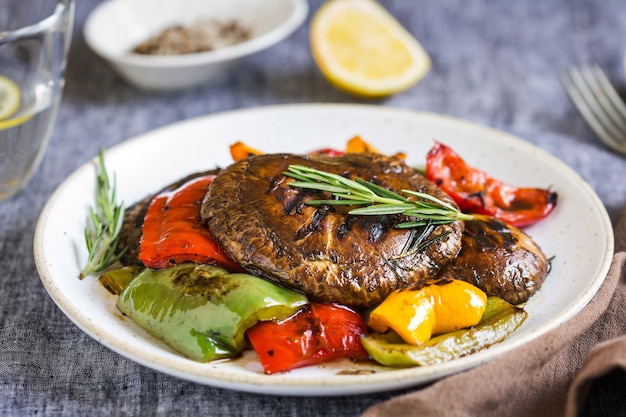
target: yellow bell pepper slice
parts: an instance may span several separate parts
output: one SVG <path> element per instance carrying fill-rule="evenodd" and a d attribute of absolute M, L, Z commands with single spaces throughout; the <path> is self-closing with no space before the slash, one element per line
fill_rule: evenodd
<path fill-rule="evenodd" d="M 372 330 L 378 333 L 384 333 L 391 327 L 407 344 L 418 345 L 428 340 L 434 335 L 447 333 L 478 324 L 486 308 L 487 302 L 487 296 L 482 290 L 464 281 L 451 279 L 439 279 L 393 292 L 378 306 L 370 313 L 368 325 Z"/>
<path fill-rule="evenodd" d="M 522 325 L 528 315 L 522 308 L 508 303 L 500 298 L 491 296 L 487 301 L 487 307 L 480 322 L 468 329 L 463 329 L 436 336 L 418 346 L 405 343 L 395 332 L 391 331 L 384 334 L 372 333 L 361 336 L 362 345 L 374 360 L 384 366 L 400 367 L 433 365 L 453 360 L 482 350 L 502 341 Z"/>

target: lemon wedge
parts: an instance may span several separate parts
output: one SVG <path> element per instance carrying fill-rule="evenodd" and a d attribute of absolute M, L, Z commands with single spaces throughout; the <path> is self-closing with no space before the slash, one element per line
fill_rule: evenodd
<path fill-rule="evenodd" d="M 431 60 L 419 42 L 384 8 L 374 0 L 328 0 L 316 12 L 311 22 L 310 35 L 311 52 L 318 67 L 331 84 L 344 91 L 357 96 L 369 98 L 383 97 L 408 89 L 424 77 L 431 67 Z"/>

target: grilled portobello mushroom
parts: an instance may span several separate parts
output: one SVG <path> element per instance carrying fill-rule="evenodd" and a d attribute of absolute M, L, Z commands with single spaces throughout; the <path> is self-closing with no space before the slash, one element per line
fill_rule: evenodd
<path fill-rule="evenodd" d="M 304 292 L 313 300 L 340 303 L 357 307 L 368 307 L 378 304 L 393 290 L 437 276 L 440 269 L 454 258 L 460 250 L 463 222 L 458 221 L 443 225 L 412 229 L 399 229 L 394 226 L 407 219 L 403 215 L 353 216 L 348 214 L 349 206 L 309 206 L 306 201 L 331 198 L 328 193 L 289 187 L 291 179 L 282 174 L 294 163 L 352 178 L 358 177 L 397 192 L 406 189 L 427 193 L 456 206 L 450 197 L 400 159 L 371 153 L 353 153 L 338 157 L 315 155 L 272 154 L 252 156 L 224 168 L 212 183 L 202 205 L 201 218 L 207 225 L 212 235 L 234 260 L 252 274 L 263 277 L 278 284 Z"/>
<path fill-rule="evenodd" d="M 494 218 L 486 216 L 475 215 L 475 220 L 465 222 L 465 228 L 462 239 L 462 247 L 457 257 L 442 269 L 440 276 L 444 278 L 454 278 L 464 280 L 480 288 L 490 296 L 497 296 L 513 304 L 525 303 L 541 286 L 549 270 L 549 261 L 534 240 L 523 231 Z"/>

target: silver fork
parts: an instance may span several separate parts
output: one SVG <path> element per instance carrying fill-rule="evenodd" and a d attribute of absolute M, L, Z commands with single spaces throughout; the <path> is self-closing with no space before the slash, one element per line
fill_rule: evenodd
<path fill-rule="evenodd" d="M 619 96 L 617 92 L 598 65 L 593 64 L 579 68 L 573 67 L 560 76 L 564 88 L 586 121 L 602 141 L 611 149 L 626 156 L 626 105 Z"/>

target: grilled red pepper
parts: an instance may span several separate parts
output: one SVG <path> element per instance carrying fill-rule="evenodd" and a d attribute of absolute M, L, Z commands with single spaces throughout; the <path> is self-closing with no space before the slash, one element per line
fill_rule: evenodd
<path fill-rule="evenodd" d="M 162 269 L 187 261 L 205 264 L 219 265 L 230 271 L 242 271 L 241 267 L 235 263 L 210 235 L 208 230 L 200 220 L 200 210 L 202 201 L 215 175 L 208 175 L 191 180 L 175 190 L 163 193 L 155 197 L 150 204 L 145 218 L 142 230 L 143 234 L 140 243 L 139 258 L 147 268 Z"/>
<path fill-rule="evenodd" d="M 465 161 L 449 147 L 440 143 L 436 143 L 427 154 L 426 169 L 428 178 L 435 183 L 452 197 L 463 211 L 493 216 L 507 223 L 517 227 L 523 227 L 534 223 L 544 218 L 555 208 L 557 201 L 557 193 L 548 189 L 520 187 L 514 187 L 492 177 L 486 173 L 465 163 Z"/>
<path fill-rule="evenodd" d="M 360 341 L 360 336 L 366 333 L 365 323 L 361 315 L 346 307 L 334 304 L 312 303 L 288 319 L 278 322 L 261 322 L 248 330 L 247 335 L 252 346 L 257 353 L 266 374 L 286 371 L 306 366 L 318 364 L 340 357 L 348 357 L 354 359 L 366 359 L 368 355 Z"/>
<path fill-rule="evenodd" d="M 309 153 L 309 155 L 323 155 L 335 157 L 344 155 L 345 153 L 344 151 L 333 149 L 335 148 L 322 148 L 320 149 L 319 149 Z"/>

